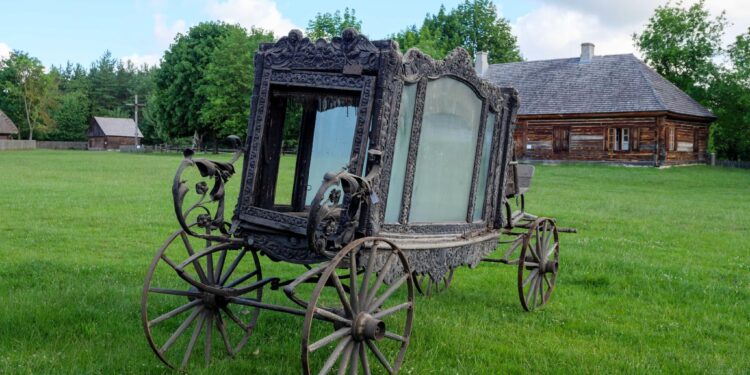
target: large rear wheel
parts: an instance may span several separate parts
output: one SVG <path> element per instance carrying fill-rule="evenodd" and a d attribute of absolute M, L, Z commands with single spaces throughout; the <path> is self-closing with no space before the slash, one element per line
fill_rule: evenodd
<path fill-rule="evenodd" d="M 518 291 L 521 304 L 526 311 L 532 311 L 545 305 L 549 300 L 554 289 L 559 268 L 559 241 L 557 228 L 553 219 L 547 218 L 538 218 L 530 226 L 528 231 L 524 236 L 523 244 L 518 264 Z"/>
<path fill-rule="evenodd" d="M 304 374 L 327 374 L 335 370 L 339 374 L 350 374 L 379 372 L 396 373 L 402 365 L 411 334 L 414 309 L 414 285 L 411 272 L 405 257 L 396 245 L 386 239 L 369 237 L 355 240 L 339 252 L 322 272 L 310 298 L 303 325 L 302 338 L 302 368 Z"/>

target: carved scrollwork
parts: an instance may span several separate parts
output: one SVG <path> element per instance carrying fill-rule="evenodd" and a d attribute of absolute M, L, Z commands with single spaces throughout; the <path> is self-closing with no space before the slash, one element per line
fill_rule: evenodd
<path fill-rule="evenodd" d="M 285 37 L 280 38 L 276 43 L 263 45 L 261 49 L 264 54 L 264 62 L 267 67 L 278 70 L 299 69 L 322 70 L 337 70 L 342 71 L 345 67 L 356 68 L 360 71 L 365 70 L 376 70 L 378 66 L 379 49 L 365 37 L 358 34 L 356 30 L 349 28 L 343 32 L 341 37 L 335 37 L 329 42 L 324 39 L 319 39 L 314 42 L 304 36 L 300 30 L 293 30 Z"/>
<path fill-rule="evenodd" d="M 193 159 L 194 151 L 190 149 L 186 149 L 183 154 L 184 158 L 174 176 L 172 190 L 174 210 L 178 221 L 183 230 L 189 235 L 214 241 L 226 242 L 230 240 L 228 225 L 224 218 L 225 200 L 225 184 L 235 172 L 234 163 L 240 156 L 243 150 L 238 148 L 229 162 L 219 162 L 201 158 Z M 213 183 L 209 189 L 209 182 L 200 181 L 195 184 L 194 192 L 199 196 L 190 206 L 185 206 L 185 201 L 190 190 L 189 183 L 181 178 L 188 167 L 197 167 L 201 177 L 206 178 Z M 220 235 L 202 234 L 193 231 L 194 227 L 202 228 L 207 233 L 219 231 Z M 195 212 L 199 212 L 193 221 L 189 223 L 189 216 Z M 239 145 L 240 139 L 231 135 L 230 140 Z M 212 210 L 208 205 L 216 203 L 216 208 Z"/>

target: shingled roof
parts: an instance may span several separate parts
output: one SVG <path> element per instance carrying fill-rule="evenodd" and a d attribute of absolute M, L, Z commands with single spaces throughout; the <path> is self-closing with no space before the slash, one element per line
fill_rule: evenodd
<path fill-rule="evenodd" d="M 134 120 L 129 118 L 94 117 L 88 132 L 88 137 L 111 136 L 133 137 L 136 131 L 139 138 L 144 137 L 138 128 L 137 130 Z"/>
<path fill-rule="evenodd" d="M 2 111 L 0 109 L 0 134 L 18 134 L 18 129 L 11 119 Z"/>
<path fill-rule="evenodd" d="M 490 65 L 483 77 L 500 86 L 513 87 L 519 91 L 521 104 L 518 115 L 572 114 L 583 113 L 666 112 L 715 119 L 712 113 L 670 82 L 661 76 L 632 54 L 615 55 L 593 56 L 590 62 L 581 62 L 579 57 L 572 58 L 512 63 Z"/>

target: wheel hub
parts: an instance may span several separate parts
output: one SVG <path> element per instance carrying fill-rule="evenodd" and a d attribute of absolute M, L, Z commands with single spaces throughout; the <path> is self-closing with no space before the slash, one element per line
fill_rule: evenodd
<path fill-rule="evenodd" d="M 375 340 L 379 341 L 383 338 L 386 331 L 386 326 L 384 322 L 371 316 L 369 313 L 360 313 L 355 320 L 352 326 L 352 335 L 354 339 L 358 341 L 369 340 Z"/>
<path fill-rule="evenodd" d="M 558 266 L 558 262 L 555 260 L 551 261 L 546 261 L 540 264 L 540 272 L 544 274 L 549 273 L 557 273 Z"/>

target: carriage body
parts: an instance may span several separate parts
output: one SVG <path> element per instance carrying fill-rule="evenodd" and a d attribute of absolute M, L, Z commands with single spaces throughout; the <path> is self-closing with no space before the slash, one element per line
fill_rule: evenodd
<path fill-rule="evenodd" d="M 142 326 L 153 352 L 168 366 L 185 370 L 196 360 L 192 353 L 202 347 L 206 364 L 220 351 L 234 357 L 248 342 L 262 310 L 302 316 L 301 353 L 302 373 L 350 372 L 370 374 L 370 359 L 388 373 L 396 373 L 403 362 L 412 329 L 415 291 L 425 295 L 448 288 L 455 268 L 485 261 L 517 266 L 520 303 L 529 311 L 546 303 L 554 287 L 559 261 L 558 230 L 553 219 L 535 217 L 522 210 L 511 213 L 510 197 L 524 197 L 534 169 L 512 161 L 513 135 L 519 94 L 512 88 L 499 88 L 477 77 L 467 52 L 459 48 L 439 62 L 413 48 L 402 56 L 395 41 L 371 41 L 348 28 L 340 37 L 312 42 L 295 29 L 277 42 L 262 45 L 255 57 L 255 80 L 246 142 L 228 163 L 197 158 L 187 149 L 171 185 L 174 209 L 180 228 L 167 238 L 154 257 L 144 283 L 141 305 Z M 240 192 L 231 220 L 225 217 L 225 185 L 235 173 L 234 163 L 244 155 Z M 305 266 L 298 276 L 268 276 L 260 259 L 264 256 L 272 260 Z M 288 299 L 281 303 L 263 302 L 263 291 L 280 289 Z M 195 166 L 203 179 L 191 188 L 182 173 Z M 197 194 L 191 204 L 185 204 L 192 189 Z M 506 246 L 501 258 L 489 253 Z"/>
<path fill-rule="evenodd" d="M 495 248 L 502 226 L 502 200 L 518 98 L 515 90 L 498 88 L 477 77 L 468 54 L 460 48 L 440 62 L 414 49 L 401 56 L 394 41 L 371 41 L 349 29 L 340 39 L 313 42 L 294 32 L 274 43 L 263 45 L 255 57 L 256 75 L 240 197 L 234 217 L 235 236 L 247 239 L 274 260 L 298 263 L 316 263 L 330 258 L 339 248 L 355 238 L 376 235 L 391 239 L 405 250 L 414 272 L 438 274 L 461 265 L 476 265 L 483 256 Z M 284 158 L 282 137 L 291 129 L 300 129 L 294 158 L 294 176 L 285 176 L 279 166 Z M 318 212 L 324 205 L 335 206 L 336 214 Z M 341 191 L 335 203 L 329 198 L 333 190 Z M 312 223 L 320 216 L 327 216 L 328 223 Z M 282 192 L 291 192 L 291 200 L 278 197 Z"/>

